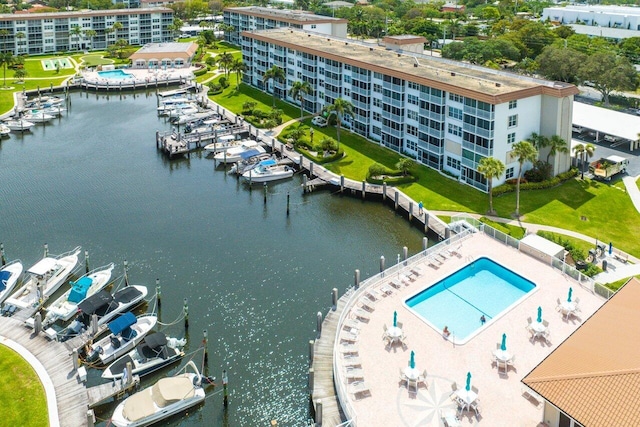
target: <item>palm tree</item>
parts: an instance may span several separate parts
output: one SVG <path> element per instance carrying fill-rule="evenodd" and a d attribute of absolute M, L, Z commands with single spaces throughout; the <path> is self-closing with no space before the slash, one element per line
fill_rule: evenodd
<path fill-rule="evenodd" d="M 244 64 L 242 60 L 238 58 L 239 59 L 234 59 L 230 66 L 230 71 L 234 72 L 236 73 L 237 87 L 239 87 L 239 83 L 242 78 L 243 73 L 247 71 L 247 66 Z"/>
<path fill-rule="evenodd" d="M 492 215 L 496 213 L 493 208 L 492 197 L 492 193 L 493 187 L 492 183 L 493 179 L 499 177 L 503 174 L 505 170 L 505 166 L 500 160 L 493 157 L 485 157 L 480 160 L 477 170 L 484 176 L 488 183 L 489 203 L 489 214 Z"/>
<path fill-rule="evenodd" d="M 333 115 L 336 117 L 337 129 L 337 133 L 338 149 L 339 151 L 340 135 L 340 130 L 342 122 L 346 114 L 353 116 L 353 104 L 347 100 L 340 98 L 335 99 L 333 104 L 326 105 L 324 110 L 328 113 L 327 117 Z"/>
<path fill-rule="evenodd" d="M 546 158 L 546 162 L 549 163 L 549 158 L 559 153 L 565 154 L 569 152 L 569 147 L 568 149 L 567 143 L 564 139 L 557 135 L 553 135 L 548 141 L 549 152 Z"/>
<path fill-rule="evenodd" d="M 590 143 L 585 144 L 587 145 L 580 144 L 576 145 L 573 149 L 576 155 L 576 156 L 580 155 L 581 165 L 581 179 L 584 179 L 584 168 L 585 158 L 591 158 L 595 151 L 595 146 Z"/>
<path fill-rule="evenodd" d="M 0 35 L 3 39 L 2 51 L 3 53 L 6 49 L 6 39 L 9 34 L 10 34 L 9 30 L 5 29 L 0 29 Z"/>
<path fill-rule="evenodd" d="M 85 37 L 89 38 L 90 40 L 91 50 L 93 47 L 93 39 L 97 34 L 97 32 L 95 30 L 91 29 L 88 29 L 84 30 Z"/>
<path fill-rule="evenodd" d="M 11 52 L 3 52 L 1 53 L 0 54 L 0 64 L 3 68 L 3 87 L 6 87 L 6 75 L 7 67 L 12 65 L 13 64 L 15 59 Z"/>
<path fill-rule="evenodd" d="M 24 68 L 18 68 L 14 73 L 14 78 L 18 80 L 19 81 L 23 82 L 25 77 L 29 74 L 28 73 Z"/>
<path fill-rule="evenodd" d="M 406 157 L 402 157 L 396 164 L 396 169 L 400 170 L 403 176 L 407 176 L 410 169 L 414 167 L 415 163 L 412 159 Z"/>
<path fill-rule="evenodd" d="M 268 82 L 271 80 L 278 81 L 284 80 L 286 77 L 284 70 L 274 65 L 264 73 L 262 80 L 265 85 L 265 87 L 268 86 Z M 275 103 L 276 91 L 274 86 L 272 91 L 273 97 L 273 105 L 275 108 Z"/>
<path fill-rule="evenodd" d="M 298 100 L 300 103 L 300 118 L 302 119 L 304 113 L 303 112 L 304 95 L 312 92 L 311 85 L 306 81 L 295 81 L 289 90 L 289 95 L 294 99 Z"/>
<path fill-rule="evenodd" d="M 516 209 L 515 214 L 518 218 L 519 215 L 520 189 L 520 183 L 523 172 L 523 166 L 526 161 L 533 162 L 537 160 L 538 152 L 531 142 L 524 140 L 513 145 L 512 150 L 513 156 L 517 158 L 519 165 L 519 171 L 517 180 L 516 199 Z"/>
<path fill-rule="evenodd" d="M 216 62 L 218 63 L 219 67 L 219 68 L 223 70 L 225 74 L 225 76 L 228 76 L 229 70 L 231 66 L 234 61 L 234 57 L 228 52 L 224 52 L 216 57 Z"/>
<path fill-rule="evenodd" d="M 79 41 L 80 37 L 83 33 L 83 31 L 81 27 L 77 25 L 76 25 L 68 32 L 73 36 L 75 36 L 77 43 L 78 41 L 78 46 L 80 45 Z"/>

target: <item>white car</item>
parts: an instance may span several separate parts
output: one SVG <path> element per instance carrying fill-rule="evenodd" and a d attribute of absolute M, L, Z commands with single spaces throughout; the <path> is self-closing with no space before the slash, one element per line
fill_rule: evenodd
<path fill-rule="evenodd" d="M 312 120 L 312 124 L 313 124 L 319 127 L 326 127 L 328 123 L 327 120 L 320 116 L 315 116 Z"/>

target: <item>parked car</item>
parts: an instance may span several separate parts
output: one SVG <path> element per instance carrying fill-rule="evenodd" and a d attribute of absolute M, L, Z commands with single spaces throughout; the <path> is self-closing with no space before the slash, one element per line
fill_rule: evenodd
<path fill-rule="evenodd" d="M 312 124 L 313 124 L 319 127 L 326 127 L 328 123 L 326 119 L 320 116 L 315 116 L 312 120 Z"/>

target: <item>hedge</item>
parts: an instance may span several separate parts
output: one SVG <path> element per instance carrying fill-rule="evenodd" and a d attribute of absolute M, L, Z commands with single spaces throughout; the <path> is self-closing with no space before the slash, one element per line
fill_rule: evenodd
<path fill-rule="evenodd" d="M 386 176 L 384 179 L 380 178 L 376 178 L 368 177 L 366 181 L 372 184 L 377 184 L 381 185 L 386 182 L 387 184 L 394 185 L 398 185 L 415 182 L 417 179 L 416 177 L 409 175 L 403 176 Z"/>
<path fill-rule="evenodd" d="M 571 169 L 552 178 L 541 182 L 533 182 L 521 183 L 520 188 L 522 190 L 533 190 L 544 189 L 554 187 L 574 178 L 579 174 L 579 170 L 576 168 L 571 168 Z M 493 189 L 493 195 L 496 196 L 516 191 L 517 187 L 517 184 L 511 184 L 507 183 L 494 188 Z"/>

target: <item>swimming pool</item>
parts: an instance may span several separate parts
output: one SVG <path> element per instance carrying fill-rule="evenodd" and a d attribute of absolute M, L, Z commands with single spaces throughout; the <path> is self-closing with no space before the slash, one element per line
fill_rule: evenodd
<path fill-rule="evenodd" d="M 484 315 L 488 324 L 523 299 L 536 288 L 535 284 L 488 258 L 484 257 L 478 259 L 419 293 L 405 300 L 406 307 L 439 332 L 447 325 L 456 344 L 464 344 L 482 329 L 480 318 Z"/>
<path fill-rule="evenodd" d="M 118 69 L 116 70 L 102 71 L 98 71 L 98 75 L 103 78 L 115 80 L 122 80 L 130 78 L 134 78 L 135 77 L 131 74 L 125 72 L 122 70 Z"/>

